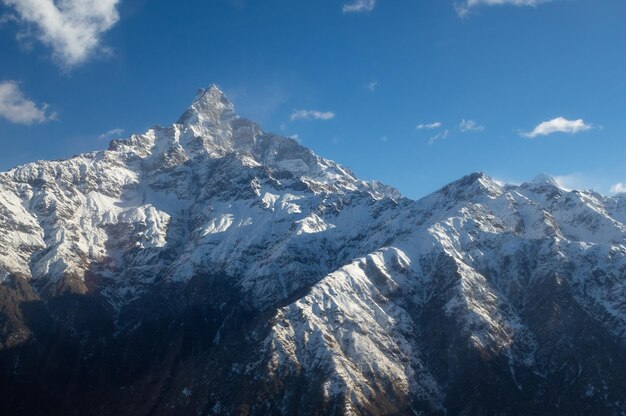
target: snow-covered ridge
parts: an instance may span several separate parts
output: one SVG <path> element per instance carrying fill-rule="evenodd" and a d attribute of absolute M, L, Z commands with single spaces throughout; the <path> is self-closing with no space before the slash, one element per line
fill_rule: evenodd
<path fill-rule="evenodd" d="M 172 127 L 157 127 L 124 140 L 113 140 L 108 151 L 85 154 L 63 161 L 31 163 L 2 174 L 0 201 L 3 228 L 0 257 L 1 276 L 13 274 L 55 285 L 69 277 L 81 292 L 87 290 L 84 279 L 89 272 L 103 275 L 112 283 L 101 288 L 115 303 L 134 298 L 144 285 L 161 278 L 183 281 L 202 269 L 217 268 L 242 279 L 242 285 L 268 301 L 280 293 L 282 297 L 319 279 L 327 272 L 367 253 L 425 235 L 438 241 L 424 250 L 435 251 L 437 246 L 464 261 L 477 258 L 467 246 L 490 238 L 509 238 L 522 241 L 550 238 L 556 244 L 571 245 L 614 253 L 623 251 L 626 211 L 622 200 L 582 191 L 566 192 L 545 175 L 520 186 L 503 185 L 478 172 L 466 177 L 415 203 L 402 198 L 392 187 L 360 181 L 344 167 L 320 157 L 293 140 L 264 132 L 258 125 L 237 116 L 233 106 L 215 85 L 199 91 L 195 100 Z M 407 249 L 413 250 L 424 245 L 423 239 Z"/>
<path fill-rule="evenodd" d="M 378 409 L 379 391 L 390 397 L 417 397 L 427 409 L 441 411 L 448 386 L 441 379 L 441 369 L 429 362 L 429 338 L 441 336 L 440 324 L 450 329 L 458 345 L 471 347 L 483 357 L 504 359 L 516 388 L 523 390 L 518 372 L 543 374 L 545 333 L 537 328 L 532 307 L 543 292 L 564 292 L 575 306 L 622 343 L 626 343 L 626 199 L 584 191 L 567 191 L 546 175 L 518 186 L 499 183 L 483 173 L 471 174 L 416 202 L 406 199 L 390 186 L 362 181 L 341 165 L 321 157 L 291 139 L 264 132 L 256 123 L 238 117 L 232 104 L 215 85 L 201 91 L 177 123 L 111 142 L 108 151 L 88 153 L 63 161 L 31 163 L 0 174 L 0 281 L 9 282 L 11 276 L 31 282 L 43 298 L 65 292 L 101 294 L 117 313 L 148 292 L 158 281 L 183 286 L 197 277 L 227 276 L 247 306 L 274 313 L 254 367 L 268 380 L 311 374 L 324 377 L 323 399 L 342 401 L 347 414 L 359 414 L 359 408 Z"/>
<path fill-rule="evenodd" d="M 626 226 L 616 219 L 623 210 L 614 199 L 583 191 L 566 192 L 547 180 L 518 186 L 501 185 L 481 173 L 470 175 L 407 207 L 409 211 L 396 219 L 395 238 L 384 247 L 328 275 L 304 298 L 278 311 L 273 333 L 266 342 L 269 353 L 269 374 L 273 375 L 286 365 L 310 372 L 318 363 L 308 361 L 325 353 L 334 364 L 329 390 L 342 397 L 349 409 L 355 400 L 363 404 L 379 388 L 366 381 L 373 377 L 380 382 L 392 380 L 398 388 L 428 393 L 434 409 L 442 405 L 441 393 L 446 387 L 436 383 L 420 354 L 420 340 L 406 335 L 426 330 L 418 317 L 422 314 L 433 320 L 432 299 L 442 298 L 440 314 L 453 320 L 471 345 L 486 356 L 506 356 L 515 379 L 515 368 L 536 368 L 538 341 L 531 328 L 524 323 L 523 305 L 535 296 L 533 288 L 549 284 L 555 278 L 557 285 L 571 288 L 575 300 L 609 331 L 626 342 Z M 356 373 L 346 369 L 346 361 L 360 370 Z M 399 361 L 412 364 L 399 368 L 390 368 Z M 380 367 L 371 370 L 372 362 Z"/>
<path fill-rule="evenodd" d="M 4 173 L 0 195 L 5 230 L 0 261 L 1 276 L 15 274 L 41 282 L 42 287 L 58 288 L 71 279 L 73 290 L 88 291 L 84 278 L 93 272 L 115 282 L 100 288 L 116 303 L 134 299 L 141 286 L 159 278 L 185 279 L 197 272 L 197 268 L 229 263 L 229 273 L 245 273 L 243 269 L 267 270 L 268 266 L 245 262 L 239 257 L 253 246 L 267 245 L 269 239 L 278 238 L 285 247 L 276 251 L 275 257 L 312 233 L 332 229 L 334 225 L 316 214 L 320 210 L 327 210 L 347 195 L 375 201 L 401 197 L 394 189 L 380 184 L 363 182 L 342 166 L 318 156 L 294 140 L 266 133 L 257 125 L 236 115 L 233 106 L 215 85 L 200 91 L 192 104 L 173 126 L 154 128 L 124 140 L 113 140 L 108 151 L 85 154 L 63 161 L 31 163 Z M 162 262 L 162 252 L 173 250 L 180 255 L 172 261 Z M 147 261 L 159 263 L 157 277 Z M 123 276 L 133 275 L 137 282 L 125 282 Z M 148 280 L 140 277 L 151 274 Z"/>

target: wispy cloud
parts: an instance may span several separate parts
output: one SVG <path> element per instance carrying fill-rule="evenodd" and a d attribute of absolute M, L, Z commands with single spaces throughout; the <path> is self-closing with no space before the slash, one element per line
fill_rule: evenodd
<path fill-rule="evenodd" d="M 0 116 L 13 123 L 28 125 L 42 123 L 56 118 L 56 114 L 48 111 L 48 104 L 42 104 L 39 105 L 25 97 L 17 82 L 13 81 L 5 81 L 0 83 Z"/>
<path fill-rule="evenodd" d="M 472 120 L 467 120 L 463 119 L 460 123 L 459 126 L 459 130 L 462 132 L 473 132 L 471 131 L 479 132 L 484 131 L 484 126 L 480 125 L 474 121 Z"/>
<path fill-rule="evenodd" d="M 418 124 L 416 127 L 417 130 L 430 129 L 436 129 L 442 127 L 443 124 L 440 122 L 431 122 L 433 123 Z"/>
<path fill-rule="evenodd" d="M 65 0 L 61 1 L 47 0 L 0 0 L 7 6 L 12 7 L 16 13 L 16 19 L 26 26 L 18 35 L 18 39 L 29 38 L 31 33 L 42 43 L 52 48 L 55 59 L 65 68 L 70 68 L 82 64 L 96 52 L 106 50 L 101 47 L 101 36 L 114 26 L 119 19 L 117 7 L 120 0 Z"/>
<path fill-rule="evenodd" d="M 543 122 L 538 125 L 530 132 L 520 132 L 520 135 L 527 138 L 535 138 L 539 136 L 544 136 L 556 133 L 561 133 L 574 134 L 592 129 L 593 125 L 585 123 L 583 119 L 569 120 L 563 117 L 558 117 L 547 121 Z"/>
<path fill-rule="evenodd" d="M 437 141 L 446 139 L 449 137 L 450 131 L 447 129 L 433 136 L 429 139 L 428 144 L 431 145 Z"/>
<path fill-rule="evenodd" d="M 107 140 L 121 136 L 124 132 L 124 129 L 120 128 L 115 128 L 103 133 L 98 136 L 98 140 Z"/>
<path fill-rule="evenodd" d="M 371 91 L 371 92 L 375 92 L 377 87 L 378 83 L 376 80 L 365 85 L 365 88 Z"/>
<path fill-rule="evenodd" d="M 324 112 L 315 110 L 294 110 L 291 115 L 290 118 L 291 121 L 300 120 L 328 120 L 332 119 L 336 116 L 333 112 L 327 111 Z"/>
<path fill-rule="evenodd" d="M 593 191 L 611 195 L 626 193 L 626 183 L 620 182 L 616 183 L 612 182 L 615 178 L 610 178 L 596 172 L 571 172 L 573 173 L 552 176 L 544 174 L 538 176 L 541 177 L 545 177 L 554 181 L 557 186 L 566 191 L 579 190 L 591 190 Z"/>
<path fill-rule="evenodd" d="M 613 185 L 610 189 L 610 193 L 615 194 L 626 193 L 626 184 L 620 182 Z"/>
<path fill-rule="evenodd" d="M 587 173 L 585 174 L 578 172 L 573 172 L 573 173 L 562 175 L 557 175 L 552 177 L 558 185 L 561 188 L 567 191 L 576 190 L 582 190 L 597 189 L 602 188 L 598 186 L 600 182 L 596 176 Z"/>
<path fill-rule="evenodd" d="M 289 89 L 279 82 L 274 82 L 270 81 L 260 85 L 244 85 L 227 89 L 226 94 L 234 104 L 238 114 L 244 117 L 260 122 L 265 122 L 280 110 L 283 105 L 289 100 L 290 96 Z"/>
<path fill-rule="evenodd" d="M 343 5 L 343 13 L 353 13 L 368 12 L 373 10 L 375 6 L 376 0 L 355 0 L 351 3 L 347 3 Z"/>
<path fill-rule="evenodd" d="M 474 8 L 482 6 L 499 6 L 503 5 L 524 6 L 529 6 L 533 7 L 543 3 L 551 1 L 552 0 L 465 0 L 455 3 L 455 8 L 459 16 L 464 17 Z"/>
<path fill-rule="evenodd" d="M 247 4 L 246 0 L 229 0 L 229 3 L 234 7 L 237 9 L 241 10 L 245 8 L 247 5 Z"/>
<path fill-rule="evenodd" d="M 385 143 L 389 141 L 389 140 L 388 136 L 382 136 L 381 138 L 380 136 L 380 141 Z"/>

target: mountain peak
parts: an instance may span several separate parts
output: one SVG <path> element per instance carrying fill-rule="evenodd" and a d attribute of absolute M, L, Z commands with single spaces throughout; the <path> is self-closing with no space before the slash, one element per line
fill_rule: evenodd
<path fill-rule="evenodd" d="M 218 86 L 212 84 L 205 89 L 199 89 L 193 102 L 189 108 L 183 113 L 176 124 L 208 126 L 209 125 L 218 125 L 222 122 L 231 120 L 236 117 L 234 106 L 228 99 Z"/>
<path fill-rule="evenodd" d="M 221 100 L 229 101 L 223 91 L 215 84 L 210 84 L 207 88 L 203 89 L 204 88 L 198 88 L 194 102 L 203 99 L 203 97 L 212 97 Z"/>
<path fill-rule="evenodd" d="M 340 165 L 287 138 L 265 132 L 253 122 L 236 116 L 233 107 L 218 87 L 201 89 L 180 123 L 113 141 L 110 152 L 89 153 L 64 161 L 34 163 L 0 174 L 0 366 L 0 382 L 10 388 L 11 400 L 0 400 L 0 414 L 65 414 L 72 412 L 107 415 L 216 413 L 290 414 L 295 412 L 353 414 L 496 414 L 524 403 L 528 414 L 624 414 L 626 356 L 626 295 L 623 276 L 626 265 L 626 201 L 580 193 L 561 198 L 563 192 L 549 185 L 505 186 L 481 172 L 473 173 L 418 201 L 405 200 L 392 188 L 362 181 Z M 458 387 L 472 381 L 472 395 Z M 150 400 L 137 404 L 137 391 Z"/>
<path fill-rule="evenodd" d="M 471 200 L 480 194 L 485 194 L 492 198 L 498 196 L 502 193 L 502 186 L 483 172 L 475 172 L 465 176 L 460 179 L 449 184 L 440 189 L 436 194 L 439 195 L 450 196 L 455 200 Z"/>
<path fill-rule="evenodd" d="M 546 184 L 554 186 L 558 188 L 562 188 L 553 176 L 543 173 L 536 176 L 532 179 L 531 183 L 535 184 L 539 184 L 541 185 Z"/>
<path fill-rule="evenodd" d="M 474 172 L 467 175 L 456 181 L 451 184 L 459 187 L 464 188 L 478 187 L 482 189 L 490 190 L 495 188 L 499 189 L 500 187 L 498 183 L 493 179 L 489 176 L 483 172 Z"/>

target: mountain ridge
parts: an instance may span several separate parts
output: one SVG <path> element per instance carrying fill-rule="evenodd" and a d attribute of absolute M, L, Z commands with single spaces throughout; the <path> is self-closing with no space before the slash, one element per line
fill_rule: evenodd
<path fill-rule="evenodd" d="M 115 414 L 529 414 L 626 413 L 626 382 L 619 370 L 626 367 L 626 202 L 588 191 L 566 191 L 546 177 L 519 185 L 501 184 L 480 171 L 464 177 L 417 201 L 402 197 L 392 186 L 362 181 L 341 165 L 318 156 L 294 140 L 264 132 L 256 123 L 237 117 L 232 104 L 215 85 L 201 91 L 176 123 L 110 142 L 109 150 L 84 154 L 63 161 L 31 163 L 0 174 L 0 361 L 3 365 L 0 386 L 13 397 L 0 407 L 14 414 Z M 41 403 L 26 400 L 35 391 Z"/>

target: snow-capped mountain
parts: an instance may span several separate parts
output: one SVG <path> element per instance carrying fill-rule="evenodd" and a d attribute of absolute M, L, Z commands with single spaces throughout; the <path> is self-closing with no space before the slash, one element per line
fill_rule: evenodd
<path fill-rule="evenodd" d="M 626 197 L 611 198 L 587 191 L 566 191 L 545 174 L 519 186 L 502 184 L 479 172 L 465 177 L 416 202 L 405 198 L 390 186 L 358 180 L 347 168 L 317 155 L 293 140 L 264 132 L 257 124 L 237 116 L 231 103 L 216 86 L 203 90 L 175 124 L 112 142 L 107 151 L 85 154 L 63 161 L 40 161 L 0 174 L 0 384 L 7 397 L 0 408 L 13 414 L 448 414 L 626 414 Z"/>

